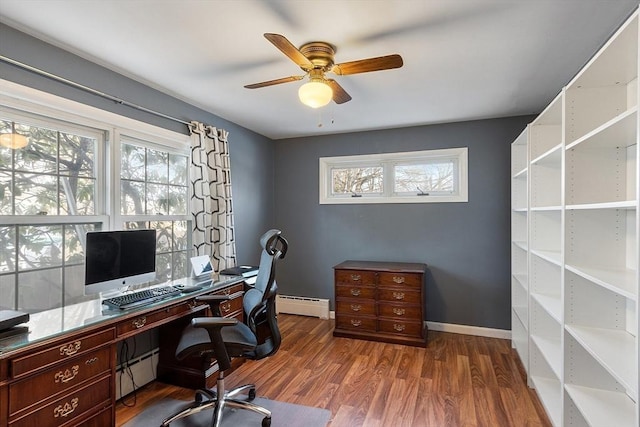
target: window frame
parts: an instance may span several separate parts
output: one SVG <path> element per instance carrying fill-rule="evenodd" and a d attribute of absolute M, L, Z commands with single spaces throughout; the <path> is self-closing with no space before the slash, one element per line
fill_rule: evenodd
<path fill-rule="evenodd" d="M 319 158 L 319 204 L 359 204 L 382 203 L 427 203 L 450 202 L 468 202 L 468 147 L 463 147 L 405 152 L 356 155 L 348 156 L 324 157 Z M 449 159 L 454 160 L 454 179 L 458 188 L 451 194 L 436 192 L 432 194 L 419 195 L 417 190 L 415 194 L 399 193 L 395 192 L 395 167 L 401 165 L 431 163 L 435 161 Z M 383 194 L 361 194 L 357 195 L 339 194 L 333 194 L 333 169 L 349 167 L 370 167 L 374 165 L 383 165 Z"/>
<path fill-rule="evenodd" d="M 74 132 L 79 129 L 81 134 L 91 129 L 103 136 L 102 140 L 97 144 L 94 162 L 96 185 L 94 215 L 0 215 L 0 226 L 12 227 L 46 225 L 65 225 L 99 223 L 102 230 L 124 229 L 125 222 L 136 221 L 166 221 L 185 220 L 189 225 L 191 220 L 188 205 L 184 215 L 158 215 L 124 216 L 120 215 L 120 154 L 122 139 L 142 141 L 147 147 L 190 157 L 190 135 L 179 133 L 84 104 L 1 79 L 0 80 L 0 116 L 13 121 L 22 121 L 32 125 L 63 124 L 64 130 Z M 15 289 L 13 305 L 17 308 L 20 285 L 17 274 L 22 270 L 16 269 L 1 276 L 13 277 Z M 190 200 L 191 194 L 187 163 L 187 205 Z M 63 304 L 68 297 L 65 292 L 64 272 L 63 271 L 62 298 Z M 187 244 L 188 250 L 192 250 L 190 238 Z M 45 267 L 32 270 L 45 270 L 52 267 Z"/>

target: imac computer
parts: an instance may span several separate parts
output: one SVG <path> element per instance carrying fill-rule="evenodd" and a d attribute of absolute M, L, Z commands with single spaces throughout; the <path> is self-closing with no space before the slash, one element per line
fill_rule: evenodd
<path fill-rule="evenodd" d="M 156 252 L 156 230 L 142 229 L 140 230 L 125 230 L 89 232 L 86 236 L 85 276 L 85 295 L 101 293 L 107 291 L 113 291 L 123 287 L 149 282 L 155 279 L 156 264 L 155 260 Z"/>

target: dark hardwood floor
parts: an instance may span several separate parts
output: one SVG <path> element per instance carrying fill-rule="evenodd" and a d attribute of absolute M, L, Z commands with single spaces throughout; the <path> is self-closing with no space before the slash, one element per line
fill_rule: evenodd
<path fill-rule="evenodd" d="M 248 361 L 226 377 L 227 388 L 247 383 L 256 383 L 258 396 L 281 401 L 329 409 L 332 414 L 330 427 L 383 426 L 500 426 L 551 426 L 534 391 L 527 387 L 523 369 L 508 340 L 429 331 L 428 347 L 423 348 L 332 337 L 333 321 L 282 314 L 278 318 L 284 339 L 280 349 L 273 357 L 259 361 Z M 187 400 L 194 396 L 191 390 L 153 382 L 137 392 L 135 407 L 126 407 L 119 401 L 116 410 L 117 426 L 121 425 L 158 399 L 165 396 Z M 272 421 L 274 426 L 287 425 L 278 423 L 277 413 Z"/>

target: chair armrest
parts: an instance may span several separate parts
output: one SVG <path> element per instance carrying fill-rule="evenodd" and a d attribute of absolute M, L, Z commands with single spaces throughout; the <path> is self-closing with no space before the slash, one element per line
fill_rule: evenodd
<path fill-rule="evenodd" d="M 216 328 L 221 328 L 227 326 L 232 326 L 237 324 L 238 320 L 234 318 L 212 317 L 200 317 L 194 318 L 191 321 L 192 326 L 196 327 L 209 329 Z"/>
<path fill-rule="evenodd" d="M 195 298 L 196 301 L 200 302 L 204 302 L 208 303 L 213 314 L 215 316 L 221 317 L 222 315 L 220 309 L 220 303 L 234 299 L 239 297 L 243 295 L 245 291 L 239 291 L 235 293 L 227 295 L 226 294 L 206 295 L 202 295 Z"/>

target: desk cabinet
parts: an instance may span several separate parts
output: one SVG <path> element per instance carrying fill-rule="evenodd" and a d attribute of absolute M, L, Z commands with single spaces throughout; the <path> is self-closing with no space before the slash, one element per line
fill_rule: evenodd
<path fill-rule="evenodd" d="M 109 421 L 113 420 L 114 372 L 114 350 L 115 328 L 109 328 L 98 332 L 79 334 L 55 341 L 37 350 L 11 359 L 8 363 L 13 381 L 8 384 L 2 394 L 6 394 L 8 421 L 9 427 L 32 426 L 61 426 L 97 423 L 94 419 Z"/>
<path fill-rule="evenodd" d="M 424 325 L 425 289 L 425 274 L 427 266 L 424 264 L 412 263 L 354 261 L 346 261 L 334 267 L 335 274 L 336 322 L 333 336 L 358 338 L 395 343 L 422 346 L 426 345 L 426 329 Z"/>

